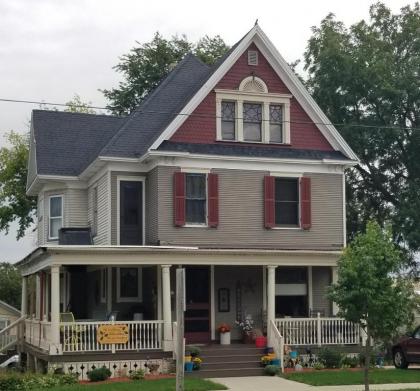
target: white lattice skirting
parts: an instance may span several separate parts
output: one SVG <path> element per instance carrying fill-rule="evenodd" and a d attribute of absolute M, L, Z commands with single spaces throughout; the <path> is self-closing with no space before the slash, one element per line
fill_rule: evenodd
<path fill-rule="evenodd" d="M 174 364 L 174 359 L 163 358 L 164 359 L 138 360 L 98 361 L 74 362 L 70 362 L 55 364 L 50 363 L 48 367 L 49 372 L 53 372 L 56 368 L 63 368 L 65 373 L 77 373 L 79 377 L 79 380 L 88 380 L 87 372 L 95 368 L 106 367 L 111 371 L 111 377 L 126 377 L 133 371 L 141 369 L 148 373 L 149 371 L 145 364 L 159 364 L 158 372 L 163 374 L 170 373 Z"/>

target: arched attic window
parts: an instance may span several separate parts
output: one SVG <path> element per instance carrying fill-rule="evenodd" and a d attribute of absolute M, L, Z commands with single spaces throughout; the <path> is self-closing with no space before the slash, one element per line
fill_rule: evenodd
<path fill-rule="evenodd" d="M 265 83 L 261 78 L 254 76 L 249 76 L 242 80 L 242 81 L 239 86 L 239 91 L 253 93 L 268 93 L 268 89 L 266 84 Z"/>

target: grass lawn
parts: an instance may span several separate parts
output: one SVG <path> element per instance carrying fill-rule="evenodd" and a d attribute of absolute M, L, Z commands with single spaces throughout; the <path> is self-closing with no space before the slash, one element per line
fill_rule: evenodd
<path fill-rule="evenodd" d="M 299 372 L 291 373 L 284 375 L 287 379 L 312 385 L 317 386 L 344 385 L 355 385 L 364 384 L 363 375 L 363 370 L 358 371 L 341 370 L 337 371 L 325 371 Z M 370 371 L 370 384 L 405 383 L 420 383 L 420 370 L 409 370 L 387 369 L 375 369 Z"/>
<path fill-rule="evenodd" d="M 105 384 L 89 384 L 66 386 L 56 387 L 47 390 L 51 391 L 139 391 L 137 390 L 146 391 L 168 391 L 175 390 L 175 379 L 159 379 L 159 380 L 125 382 L 117 382 Z M 228 389 L 223 385 L 215 383 L 210 381 L 196 378 L 198 379 L 185 379 L 185 390 L 190 391 L 225 390 Z"/>

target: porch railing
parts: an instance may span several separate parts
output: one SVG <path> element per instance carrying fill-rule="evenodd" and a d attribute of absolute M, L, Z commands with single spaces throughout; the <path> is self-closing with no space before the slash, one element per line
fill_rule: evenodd
<path fill-rule="evenodd" d="M 64 353 L 73 352 L 85 352 L 108 351 L 114 352 L 118 351 L 162 349 L 162 331 L 163 321 L 159 320 L 152 321 L 123 321 L 105 322 L 101 321 L 97 322 L 60 322 L 60 336 L 62 347 Z M 127 343 L 101 343 L 98 339 L 98 330 L 101 325 L 127 325 L 128 329 L 128 339 Z"/>
<path fill-rule="evenodd" d="M 30 344 L 34 346 L 38 347 L 44 350 L 49 351 L 51 338 L 50 339 L 51 333 L 51 322 L 42 321 L 34 319 L 25 319 L 25 341 Z"/>
<path fill-rule="evenodd" d="M 275 325 L 284 339 L 284 344 L 297 346 L 302 345 L 315 345 L 320 346 L 325 345 L 342 344 L 355 345 L 360 344 L 361 340 L 360 327 L 353 323 L 341 318 L 323 318 L 318 315 L 316 318 L 281 318 L 275 320 Z"/>
<path fill-rule="evenodd" d="M 269 335 L 271 339 L 273 346 L 274 351 L 276 355 L 280 360 L 281 369 L 282 373 L 284 369 L 284 338 L 276 326 L 274 321 L 272 319 L 269 324 Z"/>
<path fill-rule="evenodd" d="M 17 344 L 21 335 L 21 326 L 26 317 L 21 317 L 0 331 L 0 353 L 1 353 L 14 346 Z"/>

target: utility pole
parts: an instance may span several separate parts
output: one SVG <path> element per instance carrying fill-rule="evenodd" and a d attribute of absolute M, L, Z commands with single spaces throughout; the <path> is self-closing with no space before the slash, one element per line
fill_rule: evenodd
<path fill-rule="evenodd" d="M 177 342 L 175 347 L 176 351 L 176 391 L 184 391 L 184 360 L 185 350 L 184 327 L 185 298 L 185 268 L 178 268 L 176 271 L 176 311 L 177 331 L 176 340 Z"/>

